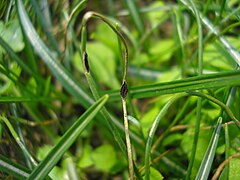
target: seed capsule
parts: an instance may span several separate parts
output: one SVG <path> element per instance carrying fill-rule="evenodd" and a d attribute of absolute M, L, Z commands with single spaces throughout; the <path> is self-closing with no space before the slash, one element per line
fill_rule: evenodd
<path fill-rule="evenodd" d="M 121 88 L 120 93 L 121 97 L 125 99 L 127 95 L 128 91 L 128 88 L 126 82 L 124 81 Z"/>

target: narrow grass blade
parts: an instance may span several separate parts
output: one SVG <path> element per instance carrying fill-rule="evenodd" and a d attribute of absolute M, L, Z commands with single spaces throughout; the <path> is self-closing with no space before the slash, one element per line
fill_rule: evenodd
<path fill-rule="evenodd" d="M 61 158 L 63 155 L 75 141 L 77 138 L 91 121 L 94 116 L 100 111 L 108 99 L 108 95 L 106 95 L 101 98 L 93 105 L 79 118 L 76 121 L 67 131 L 61 138 L 59 141 L 48 154 L 44 160 L 37 166 L 31 174 L 29 178 L 30 179 L 44 179 Z"/>
<path fill-rule="evenodd" d="M 141 16 L 139 12 L 139 8 L 138 10 L 135 0 L 130 0 L 132 1 L 126 0 L 124 0 L 127 7 L 131 16 L 136 27 L 139 32 L 140 35 L 143 35 L 145 30 L 145 27 Z"/>
<path fill-rule="evenodd" d="M 206 89 L 223 87 L 236 86 L 240 85 L 240 71 L 230 71 L 232 72 L 214 73 L 216 74 L 203 75 L 196 77 L 187 78 L 180 80 L 155 84 L 135 87 L 130 88 L 130 93 L 133 99 L 134 98 L 142 98 L 155 97 L 160 95 L 171 94 L 188 91 Z M 118 92 L 114 92 L 110 93 L 111 98 L 119 96 Z"/>
<path fill-rule="evenodd" d="M 24 143 L 23 143 L 18 135 L 9 121 L 5 116 L 0 116 L 0 121 L 3 121 L 7 126 L 12 135 L 19 146 L 30 162 L 35 166 L 37 166 L 37 162 L 36 161 L 31 155 L 27 148 L 25 147 Z"/>
<path fill-rule="evenodd" d="M 219 117 L 216 128 L 215 129 L 212 136 L 211 140 L 210 140 L 208 148 L 205 154 L 204 158 L 202 162 L 196 178 L 198 180 L 207 180 L 212 164 L 215 154 L 218 142 L 218 141 L 220 134 L 222 119 L 223 118 Z"/>
<path fill-rule="evenodd" d="M 43 97 L 21 97 L 5 96 L 1 96 L 0 99 L 0 104 L 3 103 L 11 103 L 26 102 L 45 102 L 53 100 L 54 99 L 49 98 L 51 99 Z"/>
<path fill-rule="evenodd" d="M 28 17 L 23 5 L 22 0 L 15 0 L 16 2 L 16 6 L 20 22 L 29 40 L 34 48 L 38 54 L 43 60 L 45 62 L 52 72 L 56 77 L 69 92 L 71 94 L 77 98 L 85 107 L 87 107 L 94 102 L 93 100 L 79 84 L 74 80 L 72 75 L 63 67 L 61 65 L 56 59 L 52 52 L 49 50 L 40 38 L 34 28 Z"/>
<path fill-rule="evenodd" d="M 30 175 L 31 171 L 23 166 L 16 163 L 5 157 L 1 155 L 0 156 L 0 170 L 4 172 L 9 174 L 18 179 L 20 179 L 24 180 Z"/>
<path fill-rule="evenodd" d="M 179 94 L 174 97 L 169 101 L 168 102 L 162 109 L 158 114 L 155 119 L 152 126 L 147 139 L 145 154 L 145 179 L 148 180 L 149 180 L 150 176 L 150 162 L 151 150 L 153 138 L 157 129 L 158 125 L 160 121 L 167 112 L 167 111 L 172 104 L 178 99 L 181 97 L 186 96 L 185 92 L 184 94 Z"/>
<path fill-rule="evenodd" d="M 65 53 L 67 42 L 67 38 L 68 32 L 67 32 L 70 25 L 72 22 L 74 25 L 75 21 L 75 20 L 79 13 L 83 10 L 86 5 L 87 0 L 84 0 L 80 1 L 72 11 L 68 19 L 64 34 L 65 34 L 64 43 L 65 47 L 64 49 L 64 53 Z"/>
<path fill-rule="evenodd" d="M 31 69 L 24 63 L 25 62 L 21 60 L 11 48 L 2 38 L 0 35 L 0 44 L 5 50 L 9 56 L 19 64 L 22 68 L 23 69 L 28 73 L 31 75 L 33 75 L 33 73 L 32 69 Z"/>
<path fill-rule="evenodd" d="M 227 160 L 230 156 L 230 140 L 228 126 L 226 125 L 224 129 L 225 131 L 225 160 Z M 226 170 L 226 176 L 225 176 L 228 180 L 229 174 L 230 165 L 228 163 L 225 168 Z"/>
<path fill-rule="evenodd" d="M 225 52 L 228 52 L 239 66 L 240 64 L 240 54 L 237 49 L 233 47 L 229 41 L 223 36 L 219 36 L 219 38 L 218 38 L 221 43 L 225 48 L 227 51 Z M 208 19 L 201 14 L 200 13 L 200 18 L 202 22 L 209 31 L 214 34 L 217 35 L 219 34 L 219 29 L 214 26 Z M 194 12 L 193 8 L 190 6 L 187 0 L 180 0 L 183 4 L 187 6 L 190 10 Z"/>
<path fill-rule="evenodd" d="M 45 32 L 53 49 L 59 54 L 60 54 L 59 47 L 58 49 L 58 44 L 56 40 L 52 34 L 51 35 L 50 28 L 51 28 L 49 24 L 47 22 L 42 13 L 42 11 L 39 6 L 36 0 L 30 0 L 31 3 L 38 18 L 39 23 L 42 25 L 42 28 Z"/>

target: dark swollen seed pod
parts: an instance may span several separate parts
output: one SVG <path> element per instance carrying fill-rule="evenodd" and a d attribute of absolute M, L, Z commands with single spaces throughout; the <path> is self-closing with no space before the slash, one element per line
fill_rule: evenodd
<path fill-rule="evenodd" d="M 120 94 L 123 99 L 125 99 L 128 93 L 128 88 L 126 82 L 127 81 L 124 81 L 120 90 Z"/>

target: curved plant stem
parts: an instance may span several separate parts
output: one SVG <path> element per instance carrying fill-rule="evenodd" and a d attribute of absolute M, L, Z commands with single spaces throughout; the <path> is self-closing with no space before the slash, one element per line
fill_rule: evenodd
<path fill-rule="evenodd" d="M 80 1 L 72 11 L 70 15 L 69 16 L 68 21 L 67 19 L 67 24 L 64 31 L 64 47 L 62 59 L 64 58 L 67 44 L 68 33 L 68 29 L 72 21 L 74 21 L 78 14 L 83 10 L 86 5 L 87 0 L 83 0 L 81 1 Z"/>
<path fill-rule="evenodd" d="M 205 98 L 218 105 L 222 108 L 235 123 L 238 128 L 240 129 L 240 123 L 239 121 L 234 115 L 228 106 L 222 102 L 215 98 L 209 95 L 203 93 L 197 92 L 187 92 L 191 95 L 197 96 Z"/>
<path fill-rule="evenodd" d="M 145 180 L 149 180 L 150 178 L 150 162 L 151 150 L 153 138 L 157 129 L 159 123 L 162 118 L 167 112 L 168 108 L 178 99 L 187 95 L 186 93 L 182 93 L 175 96 L 169 101 L 168 102 L 158 114 L 155 119 L 149 133 L 147 140 L 145 152 Z"/>
<path fill-rule="evenodd" d="M 135 179 L 134 172 L 134 166 L 132 152 L 131 144 L 128 126 L 127 112 L 126 103 L 126 97 L 128 93 L 128 87 L 127 89 L 126 79 L 128 60 L 128 50 L 126 42 L 124 38 L 118 29 L 118 26 L 115 27 L 107 18 L 95 12 L 88 12 L 84 15 L 83 20 L 81 26 L 81 32 L 82 30 L 81 37 L 82 40 L 81 45 L 81 51 L 84 69 L 85 71 L 85 75 L 87 79 L 89 85 L 95 99 L 99 99 L 99 94 L 97 90 L 96 85 L 91 75 L 89 66 L 88 61 L 88 56 L 86 51 L 86 47 L 87 39 L 86 41 L 87 33 L 87 28 L 86 30 L 87 22 L 93 17 L 98 18 L 107 24 L 117 35 L 119 40 L 123 43 L 124 47 L 124 55 L 123 60 L 124 58 L 123 71 L 122 86 L 120 92 L 121 97 L 122 101 L 123 110 L 124 122 L 124 127 L 126 140 L 127 152 L 128 159 L 129 171 L 130 180 L 131 180 Z M 115 138 L 119 144 L 120 142 L 120 146 L 123 152 L 124 150 L 125 152 L 124 147 L 122 141 L 120 137 Z M 104 107 L 102 111 L 106 119 L 110 119 L 110 116 L 108 112 Z"/>
<path fill-rule="evenodd" d="M 7 126 L 15 140 L 21 149 L 29 160 L 34 166 L 37 166 L 38 165 L 36 161 L 31 155 L 18 135 L 9 121 L 5 116 L 1 115 L 0 117 L 0 121 L 3 121 Z"/>
<path fill-rule="evenodd" d="M 122 77 L 123 81 L 124 82 L 126 78 L 127 69 L 128 65 L 128 49 L 127 44 L 123 36 L 119 30 L 113 25 L 111 21 L 102 15 L 98 13 L 91 11 L 88 12 L 84 15 L 83 20 L 81 25 L 81 29 L 85 27 L 84 26 L 86 27 L 86 25 L 90 18 L 98 18 L 100 19 L 108 25 L 117 35 L 121 40 L 124 46 L 124 64 L 123 79 Z M 83 49 L 81 49 L 82 51 L 83 54 Z"/>
<path fill-rule="evenodd" d="M 189 6 L 193 9 L 193 13 L 194 13 L 196 18 L 198 31 L 198 74 L 199 76 L 202 75 L 203 69 L 203 41 L 202 28 L 202 24 L 198 10 L 197 10 L 193 1 L 194 0 L 189 0 Z M 189 164 L 187 173 L 186 180 L 190 179 L 191 171 L 194 163 L 198 140 L 200 129 L 201 111 L 202 105 L 202 101 L 201 97 L 199 97 L 197 103 L 197 115 L 195 124 L 195 128 L 193 144 L 190 161 Z"/>

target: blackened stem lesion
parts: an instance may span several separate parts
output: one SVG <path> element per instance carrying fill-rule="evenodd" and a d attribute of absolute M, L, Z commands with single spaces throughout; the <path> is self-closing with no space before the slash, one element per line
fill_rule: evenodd
<path fill-rule="evenodd" d="M 123 99 L 125 99 L 128 93 L 128 88 L 125 80 L 124 80 L 120 90 L 120 94 Z"/>
<path fill-rule="evenodd" d="M 88 56 L 87 52 L 85 50 L 83 53 L 83 62 L 86 72 L 89 73 L 90 69 L 89 70 Z"/>

